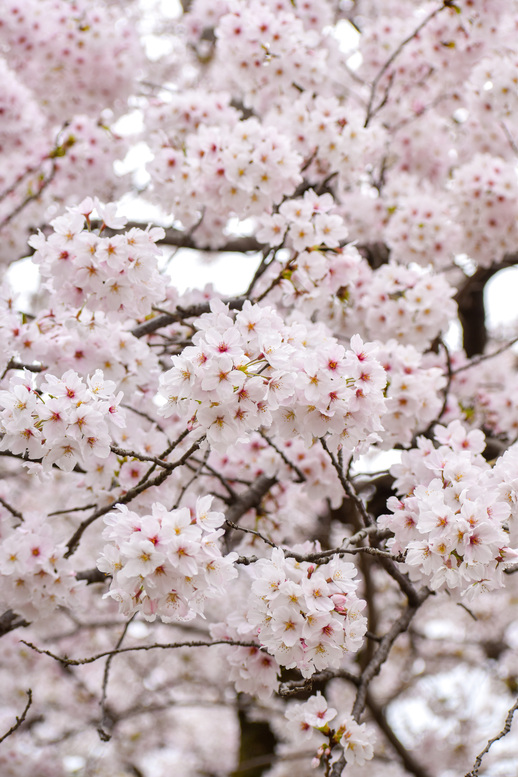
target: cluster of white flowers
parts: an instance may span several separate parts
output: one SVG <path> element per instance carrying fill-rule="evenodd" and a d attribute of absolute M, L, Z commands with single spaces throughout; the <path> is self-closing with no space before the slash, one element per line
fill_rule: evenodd
<path fill-rule="evenodd" d="M 330 445 L 352 451 L 361 443 L 378 439 L 379 418 L 384 409 L 385 372 L 375 357 L 375 348 L 354 335 L 347 350 L 323 327 L 298 324 L 287 325 L 272 308 L 246 303 L 233 321 L 226 306 L 213 302 L 211 313 L 202 315 L 197 322 L 199 330 L 193 337 L 193 346 L 185 348 L 181 355 L 173 357 L 173 368 L 161 376 L 161 394 L 168 400 L 159 412 L 166 417 L 175 413 L 203 429 L 212 447 L 223 448 L 262 426 L 285 438 L 301 436 L 309 447 L 319 437 L 326 436 Z"/>
<path fill-rule="evenodd" d="M 37 361 L 44 365 L 50 372 L 61 374 L 71 368 L 83 378 L 93 373 L 100 364 L 105 378 L 116 382 L 117 390 L 122 389 L 126 395 L 135 390 L 136 386 L 144 386 L 158 377 L 158 359 L 143 339 L 136 338 L 126 328 L 126 322 L 110 320 L 103 312 L 91 313 L 82 309 L 72 320 L 66 308 L 58 307 L 50 310 L 43 310 L 35 319 L 23 320 L 22 314 L 13 314 L 9 323 L 10 337 L 10 350 L 6 353 L 26 364 Z"/>
<path fill-rule="evenodd" d="M 514 250 L 518 239 L 518 178 L 513 160 L 508 162 L 501 158 L 483 154 L 476 154 L 471 160 L 454 171 L 451 187 L 457 209 L 456 220 L 463 226 L 463 250 L 481 266 L 487 267 L 494 261 L 500 260 L 505 252 Z"/>
<path fill-rule="evenodd" d="M 34 376 L 26 372 L 24 376 L 16 375 L 10 379 L 9 390 L 0 391 L 0 431 L 2 435 L 0 450 L 9 450 L 15 454 L 27 455 L 32 459 L 42 459 L 43 467 L 48 469 L 54 465 L 65 471 L 71 471 L 77 463 L 88 470 L 92 465 L 92 460 L 108 458 L 112 437 L 110 431 L 113 426 L 121 428 L 125 426 L 124 411 L 119 407 L 123 393 L 114 394 L 115 382 L 105 381 L 101 370 L 97 370 L 85 383 L 74 370 L 69 370 L 60 378 L 46 373 L 44 382 L 37 389 Z"/>
<path fill-rule="evenodd" d="M 52 527 L 39 514 L 26 514 L 23 522 L 16 529 L 6 530 L 2 526 L 2 542 L 0 546 L 0 573 L 1 587 L 0 604 L 2 610 L 11 609 L 32 622 L 46 616 L 59 606 L 68 606 L 77 607 L 78 590 L 86 584 L 76 580 L 74 573 L 70 571 L 63 556 L 65 549 L 64 543 L 56 545 L 56 538 Z"/>
<path fill-rule="evenodd" d="M 236 691 L 258 696 L 262 700 L 268 699 L 278 688 L 281 669 L 276 659 L 263 649 L 258 646 L 235 646 L 223 647 L 221 650 L 230 669 L 229 680 L 234 684 Z M 231 613 L 224 623 L 211 624 L 210 631 L 212 638 L 216 640 L 243 641 L 257 642 L 257 629 L 252 626 L 238 613 Z"/>
<path fill-rule="evenodd" d="M 326 50 L 319 44 L 319 36 L 314 30 L 306 30 L 303 23 L 289 7 L 273 9 L 272 4 L 263 0 L 235 0 L 231 12 L 221 18 L 216 29 L 217 53 L 225 63 L 225 71 L 233 76 L 231 86 L 243 91 L 247 105 L 263 108 L 281 95 L 288 94 L 295 96 L 303 89 L 313 90 L 323 82 L 326 69 Z"/>
<path fill-rule="evenodd" d="M 291 729 L 295 731 L 298 736 L 307 739 L 312 738 L 316 731 L 324 736 L 326 741 L 318 749 L 314 763 L 316 767 L 324 758 L 333 763 L 339 760 L 339 755 L 334 748 L 337 744 L 343 748 L 346 764 L 356 764 L 362 766 L 373 757 L 374 732 L 365 724 L 357 724 L 350 715 L 342 715 L 337 718 L 337 710 L 329 707 L 326 698 L 318 692 L 305 702 L 292 704 L 286 709 L 285 716 Z M 347 772 L 345 767 L 341 773 L 345 777 Z"/>
<path fill-rule="evenodd" d="M 97 563 L 99 570 L 113 577 L 108 596 L 119 602 L 120 610 L 126 617 L 140 611 L 146 619 L 152 621 L 158 617 L 166 622 L 190 620 L 203 613 L 206 599 L 221 597 L 228 582 L 238 575 L 233 563 L 238 555 L 232 552 L 222 557 L 219 540 L 224 531 L 221 527 L 225 520 L 223 513 L 210 510 L 213 496 L 198 497 L 194 517 L 187 507 L 169 510 L 160 503 L 153 503 L 151 514 L 141 516 L 122 505 L 105 517 L 106 528 L 102 536 L 108 541 Z"/>
<path fill-rule="evenodd" d="M 179 138 L 164 144 L 160 117 L 156 113 L 154 125 L 156 148 L 148 169 L 153 178 L 154 197 L 161 206 L 169 208 L 186 229 L 200 222 L 196 229 L 196 239 L 200 244 L 217 245 L 223 238 L 221 233 L 231 212 L 241 218 L 262 213 L 281 201 L 283 197 L 291 195 L 302 179 L 299 172 L 302 160 L 299 154 L 291 148 L 289 138 L 272 126 L 263 126 L 255 117 L 241 122 L 236 121 L 231 126 L 224 123 L 213 126 L 201 123 L 196 132 L 189 134 L 186 139 Z M 212 219 L 221 220 L 219 232 L 211 235 Z"/>
<path fill-rule="evenodd" d="M 481 60 L 472 71 L 469 81 L 469 85 L 473 90 L 472 100 L 470 102 L 470 111 L 475 111 L 484 123 L 489 125 L 496 121 L 515 122 L 518 108 L 518 98 L 516 86 L 518 81 L 518 62 L 515 56 L 503 55 L 502 50 Z"/>
<path fill-rule="evenodd" d="M 443 587 L 472 595 L 481 590 L 491 590 L 504 585 L 503 572 L 507 564 L 516 561 L 518 551 L 509 548 L 510 503 L 507 496 L 497 497 L 494 489 L 495 475 L 481 454 L 485 446 L 483 433 L 479 430 L 466 431 L 459 421 L 453 421 L 447 427 L 436 426 L 435 436 L 439 445 L 436 449 L 428 438 L 418 438 L 418 448 L 402 453 L 402 462 L 390 470 L 396 477 L 395 487 L 402 498 L 390 497 L 387 504 L 392 513 L 378 518 L 379 527 L 391 529 L 395 536 L 388 541 L 393 553 L 406 553 L 406 564 L 412 578 L 426 582 L 434 591 Z"/>
<path fill-rule="evenodd" d="M 455 255 L 461 251 L 461 241 L 462 229 L 450 218 L 453 208 L 453 204 L 446 195 L 440 201 L 434 193 L 426 193 L 412 192 L 411 196 L 399 200 L 395 211 L 390 219 L 385 233 L 387 246 L 391 249 L 391 258 L 395 261 L 406 264 L 412 262 L 425 266 L 432 263 L 437 270 L 452 264 Z"/>
<path fill-rule="evenodd" d="M 447 281 L 443 274 L 435 273 L 391 262 L 372 272 L 370 279 L 362 284 L 356 304 L 357 310 L 363 321 L 365 330 L 370 338 L 378 338 L 383 341 L 393 338 L 402 344 L 409 344 L 424 350 L 448 326 L 449 322 L 456 314 L 456 303 L 452 300 L 455 290 Z"/>
<path fill-rule="evenodd" d="M 341 201 L 352 185 L 359 183 L 363 178 L 366 158 L 374 166 L 381 162 L 386 135 L 380 125 L 365 127 L 365 116 L 363 110 L 349 103 L 345 103 L 335 97 L 306 91 L 291 102 L 282 102 L 267 114 L 267 119 L 289 137 L 293 146 L 303 157 L 308 165 L 306 174 L 311 181 L 323 181 L 333 173 L 333 186 L 337 186 Z M 343 212 L 348 215 L 349 208 L 345 207 Z M 361 193 L 354 191 L 354 198 Z"/>
<path fill-rule="evenodd" d="M 411 345 L 401 345 L 392 339 L 380 346 L 378 356 L 387 374 L 386 403 L 387 411 L 382 417 L 381 422 L 384 430 L 381 434 L 383 441 L 383 447 L 391 447 L 397 442 L 403 445 L 410 443 L 415 433 L 426 430 L 428 424 L 439 415 L 443 401 L 441 390 L 445 388 L 447 381 L 441 368 L 432 366 L 426 368 L 426 357 Z"/>
<path fill-rule="evenodd" d="M 328 248 L 336 248 L 348 235 L 347 229 L 341 216 L 330 214 L 335 205 L 332 195 L 328 194 L 318 196 L 313 190 L 305 191 L 303 199 L 291 199 L 281 204 L 277 213 L 273 215 L 266 214 L 259 218 L 260 229 L 257 234 L 257 239 L 275 247 L 283 242 L 286 247 L 291 247 L 297 252 L 302 252 L 309 248 L 324 246 Z"/>
<path fill-rule="evenodd" d="M 85 305 L 92 311 L 100 310 L 110 314 L 122 313 L 126 316 L 136 317 L 149 315 L 152 305 L 164 297 L 164 284 L 158 271 L 157 262 L 160 252 L 155 243 L 165 236 L 162 228 L 147 229 L 133 228 L 123 234 L 105 238 L 89 229 L 91 213 L 97 213 L 104 226 L 116 229 L 124 228 L 127 219 L 115 215 L 116 208 L 112 205 L 105 206 L 91 198 L 86 198 L 80 205 L 68 209 L 68 213 L 55 219 L 50 223 L 55 232 L 47 238 L 40 232 L 28 241 L 35 250 L 33 261 L 40 266 L 41 275 L 49 280 L 49 289 L 63 301 L 74 307 L 80 308 Z"/>
<path fill-rule="evenodd" d="M 338 667 L 345 654 L 360 650 L 367 627 L 367 620 L 361 613 L 366 603 L 357 597 L 356 569 L 352 563 L 343 561 L 337 557 L 324 564 L 297 561 L 276 548 L 268 559 L 260 559 L 253 567 L 254 578 L 247 613 L 248 622 L 258 629 L 259 640 L 283 667 L 299 669 L 304 677 L 309 677 L 316 671 Z"/>
<path fill-rule="evenodd" d="M 142 61 L 142 49 L 135 25 L 113 13 L 112 8 L 86 0 L 77 0 L 71 5 L 65 0 L 7 0 L 3 7 L 0 40 L 3 50 L 8 49 L 10 64 L 18 73 L 23 82 L 32 89 L 46 111 L 54 121 L 62 122 L 79 112 L 97 114 L 111 102 L 120 101 L 121 108 L 131 92 Z"/>

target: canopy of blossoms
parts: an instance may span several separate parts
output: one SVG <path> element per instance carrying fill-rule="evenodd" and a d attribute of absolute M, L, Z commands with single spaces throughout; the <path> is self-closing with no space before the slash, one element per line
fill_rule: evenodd
<path fill-rule="evenodd" d="M 518 264 L 518 0 L 3 0 L 0 11 L 0 506 L 0 772 L 3 777 L 244 777 L 404 777 L 511 777 L 518 759 L 518 587 L 518 322 L 491 328 L 485 288 L 493 275 Z M 207 284 L 202 270 L 231 253 L 248 280 L 236 296 Z M 197 260 L 201 269 L 196 287 L 181 291 L 171 277 Z M 11 282 L 19 268 L 39 286 L 31 297 Z"/>

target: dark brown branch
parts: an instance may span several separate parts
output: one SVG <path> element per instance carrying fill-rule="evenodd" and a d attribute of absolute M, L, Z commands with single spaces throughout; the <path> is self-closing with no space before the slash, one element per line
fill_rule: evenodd
<path fill-rule="evenodd" d="M 80 581 L 85 580 L 88 585 L 99 583 L 104 583 L 110 578 L 106 574 L 95 568 L 92 569 L 80 571 L 76 573 L 76 579 Z"/>
<path fill-rule="evenodd" d="M 374 720 L 401 759 L 406 771 L 415 776 L 413 777 L 430 777 L 429 772 L 419 763 L 415 760 L 413 756 L 401 742 L 396 735 L 388 722 L 383 709 L 373 698 L 371 694 L 367 691 L 366 704 Z"/>
<path fill-rule="evenodd" d="M 12 358 L 8 363 L 5 369 L 0 378 L 0 380 L 4 378 L 9 371 L 14 369 L 17 370 L 26 370 L 30 372 L 37 373 L 44 371 L 46 367 L 40 364 L 35 365 L 27 364 L 18 361 Z"/>
<path fill-rule="evenodd" d="M 397 621 L 395 621 L 390 629 L 382 639 L 371 660 L 365 669 L 361 676 L 356 698 L 353 706 L 352 713 L 353 718 L 359 723 L 367 702 L 367 694 L 370 682 L 380 671 L 382 666 L 387 659 L 391 649 L 398 636 L 406 631 L 419 607 L 431 593 L 428 589 L 422 589 L 419 593 L 419 600 L 417 604 L 408 606 Z"/>
<path fill-rule="evenodd" d="M 357 494 L 352 484 L 345 474 L 343 468 L 330 451 L 324 438 L 319 438 L 322 446 L 330 458 L 332 464 L 337 474 L 341 484 L 346 494 L 354 503 L 361 517 L 364 526 L 370 526 L 374 524 L 374 518 L 369 514 L 363 501 Z"/>
<path fill-rule="evenodd" d="M 250 509 L 257 506 L 261 500 L 277 482 L 275 478 L 261 475 L 249 489 L 240 495 L 235 503 L 230 506 L 225 515 L 226 521 L 230 524 L 237 523 L 242 516 Z"/>
<path fill-rule="evenodd" d="M 210 302 L 196 304 L 186 308 L 178 306 L 175 311 L 169 313 L 165 313 L 136 326 L 131 332 L 135 337 L 139 338 L 152 333 L 163 327 L 168 326 L 171 324 L 181 322 L 188 318 L 195 318 L 201 316 L 202 314 L 210 312 Z M 239 297 L 237 298 L 223 299 L 222 301 L 232 309 L 241 310 L 244 304 L 245 298 Z"/>
<path fill-rule="evenodd" d="M 24 521 L 23 515 L 17 510 L 13 507 L 5 500 L 1 497 L 0 498 L 0 504 L 3 505 L 6 510 L 11 513 L 12 516 L 16 518 L 22 522 Z"/>
<path fill-rule="evenodd" d="M 13 630 L 17 628 L 30 626 L 30 624 L 17 614 L 9 609 L 0 616 L 0 637 L 1 637 Z"/>
<path fill-rule="evenodd" d="M 254 236 L 244 236 L 229 240 L 225 243 L 217 248 L 202 245 L 198 245 L 196 241 L 189 233 L 171 227 L 169 228 L 164 228 L 165 234 L 164 238 L 156 242 L 162 245 L 168 245 L 180 248 L 187 248 L 204 252 L 219 253 L 227 252 L 236 253 L 241 253 L 258 252 L 264 249 L 264 244 L 260 243 Z M 124 227 L 124 231 L 134 228 L 145 229 L 148 225 L 142 222 L 129 221 Z M 120 234 L 121 230 L 112 230 L 106 227 L 102 233 L 108 236 Z M 98 228 L 102 226 L 101 222 L 97 221 L 92 221 L 92 228 Z"/>

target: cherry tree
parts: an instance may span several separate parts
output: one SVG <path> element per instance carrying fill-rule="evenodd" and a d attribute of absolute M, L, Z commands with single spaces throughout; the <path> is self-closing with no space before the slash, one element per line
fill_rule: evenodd
<path fill-rule="evenodd" d="M 490 326 L 485 288 L 493 276 L 518 262 L 518 1 L 510 0 L 200 0 L 178 4 L 157 0 L 3 0 L 0 18 L 0 251 L 4 273 L 0 293 L 0 633 L 1 639 L 0 772 L 7 777 L 166 777 L 287 777 L 293 773 L 331 777 L 510 777 L 518 756 L 518 614 L 518 380 L 515 324 Z M 236 295 L 200 281 L 183 293 L 172 279 L 180 265 L 213 266 L 230 253 L 248 279 Z M 40 281 L 31 299 L 10 284 L 17 266 Z"/>

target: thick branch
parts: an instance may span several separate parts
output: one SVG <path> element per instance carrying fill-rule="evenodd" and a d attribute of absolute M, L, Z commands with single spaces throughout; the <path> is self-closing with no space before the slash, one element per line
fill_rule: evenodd
<path fill-rule="evenodd" d="M 371 694 L 367 692 L 366 702 L 369 710 L 376 723 L 399 756 L 407 772 L 414 775 L 414 777 L 429 777 L 429 773 L 426 768 L 416 761 L 411 752 L 408 751 L 395 734 L 386 717 L 383 709 L 373 698 Z"/>
<path fill-rule="evenodd" d="M 207 302 L 185 308 L 178 306 L 172 313 L 165 313 L 136 326 L 131 332 L 135 337 L 139 338 L 152 333 L 165 326 L 183 321 L 188 318 L 195 318 L 201 316 L 202 314 L 210 312 L 210 303 Z M 245 298 L 238 298 L 224 299 L 223 302 L 228 305 L 230 309 L 241 310 L 245 302 Z"/>
<path fill-rule="evenodd" d="M 409 605 L 397 621 L 395 621 L 390 629 L 382 639 L 373 657 L 365 669 L 361 676 L 358 690 L 352 711 L 353 718 L 359 722 L 366 705 L 368 688 L 371 681 L 380 671 L 383 664 L 387 659 L 393 644 L 399 635 L 405 632 L 422 602 L 431 594 L 427 589 L 422 589 L 419 595 L 419 603 L 415 605 Z"/>
<path fill-rule="evenodd" d="M 0 637 L 1 637 L 13 630 L 20 627 L 26 627 L 31 625 L 16 613 L 9 609 L 0 616 Z"/>
<path fill-rule="evenodd" d="M 225 515 L 226 520 L 228 524 L 237 523 L 242 516 L 250 509 L 257 506 L 261 500 L 277 482 L 275 478 L 261 475 L 252 487 L 239 496 L 238 500 L 228 509 Z"/>

